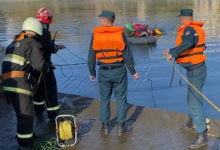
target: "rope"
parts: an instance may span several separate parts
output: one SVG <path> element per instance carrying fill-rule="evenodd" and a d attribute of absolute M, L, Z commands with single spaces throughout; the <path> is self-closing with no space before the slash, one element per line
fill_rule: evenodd
<path fill-rule="evenodd" d="M 78 131 L 77 133 L 78 128 L 76 123 L 75 118 L 73 115 L 68 114 L 64 115 L 66 114 L 57 116 L 55 120 L 56 124 L 56 133 L 58 146 L 60 146 L 62 148 L 70 147 L 74 146 L 77 142 L 77 137 Z M 74 143 L 72 140 L 70 144 L 70 142 L 73 138 L 74 139 Z"/>
<path fill-rule="evenodd" d="M 57 143 L 56 138 L 51 138 L 50 140 L 46 140 L 41 138 L 38 138 L 34 143 L 34 145 L 33 150 L 60 150 L 60 148 L 59 148 Z"/>
<path fill-rule="evenodd" d="M 220 109 L 209 99 L 201 92 L 187 79 L 186 79 L 182 73 L 175 67 L 175 65 L 170 62 L 169 62 L 171 65 L 180 76 L 186 83 L 190 86 L 199 94 L 209 103 L 212 107 L 220 113 Z"/>
<path fill-rule="evenodd" d="M 55 64 L 54 66 L 62 67 L 63 66 L 69 66 L 80 65 L 87 64 L 85 63 L 75 63 L 73 64 Z"/>
<path fill-rule="evenodd" d="M 73 138 L 72 130 L 71 121 L 63 120 L 65 121 L 59 122 L 59 136 L 61 140 L 69 140 Z"/>
<path fill-rule="evenodd" d="M 44 79 L 45 73 L 41 72 L 38 80 L 34 88 L 33 92 L 32 97 L 34 97 L 37 91 L 41 81 Z"/>
<path fill-rule="evenodd" d="M 83 65 L 87 64 L 86 63 L 86 60 L 85 60 L 74 53 L 69 49 L 67 47 L 65 48 L 66 50 L 67 51 L 73 56 L 77 58 L 83 62 L 79 63 L 74 63 L 70 64 L 61 56 L 56 53 L 56 56 L 62 60 L 65 64 L 55 64 L 54 66 L 60 67 L 60 69 L 63 75 L 64 76 L 68 78 L 72 77 L 73 75 L 73 70 L 72 66 Z M 65 66 L 69 67 L 71 71 L 70 75 L 66 75 L 64 72 L 62 67 L 64 67 Z"/>
<path fill-rule="evenodd" d="M 173 68 L 171 77 L 170 82 L 170 89 L 172 87 L 173 79 L 174 79 L 175 69 Z M 172 65 L 175 66 L 175 59 L 174 62 Z"/>
<path fill-rule="evenodd" d="M 73 75 L 73 69 L 71 65 L 66 65 L 70 68 L 71 72 L 70 75 L 67 75 L 65 74 L 61 65 L 59 65 L 60 68 L 63 75 L 64 76 L 68 78 L 72 77 Z M 62 60 L 65 64 L 69 64 L 68 63 L 64 58 L 57 54 L 55 55 Z"/>
<path fill-rule="evenodd" d="M 65 50 L 66 48 L 66 51 L 70 52 L 69 53 L 77 58 L 83 62 L 85 62 L 87 61 L 77 55 L 68 48 L 66 46 Z"/>
<path fill-rule="evenodd" d="M 150 81 L 151 94 L 154 106 L 154 108 L 157 108 L 156 102 L 153 91 L 154 91 L 153 88 L 153 80 L 152 79 L 148 79 L 148 81 Z"/>

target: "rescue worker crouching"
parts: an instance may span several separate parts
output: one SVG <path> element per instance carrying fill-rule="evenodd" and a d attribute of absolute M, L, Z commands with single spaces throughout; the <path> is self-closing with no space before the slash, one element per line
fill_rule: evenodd
<path fill-rule="evenodd" d="M 41 72 L 47 72 L 49 69 L 49 67 L 45 60 L 40 53 L 41 45 L 35 40 L 37 36 L 42 35 L 42 27 L 39 21 L 35 19 L 30 17 L 25 20 L 23 24 L 22 31 L 19 35 L 16 35 L 13 41 L 6 49 L 5 57 L 2 64 L 2 73 L 1 77 L 3 81 L 2 83 L 5 94 L 6 100 L 13 105 L 13 107 L 16 113 L 17 121 L 17 133 L 16 137 L 19 144 L 19 149 L 31 149 L 33 145 L 33 125 L 34 121 L 33 108 L 33 104 L 31 100 L 32 93 L 31 84 L 27 77 L 30 70 L 33 69 L 37 70 Z"/>
<path fill-rule="evenodd" d="M 169 61 L 173 58 L 175 58 L 177 63 L 182 65 L 187 71 L 188 80 L 200 91 L 202 91 L 203 86 L 205 82 L 207 71 L 205 62 L 206 56 L 202 53 L 206 49 L 205 42 L 205 33 L 202 28 L 203 24 L 202 22 L 197 22 L 193 20 L 193 9 L 181 9 L 180 15 L 180 22 L 182 26 L 178 28 L 177 33 L 176 43 L 176 47 L 166 50 L 163 54 L 167 56 L 167 60 Z M 207 145 L 208 141 L 207 134 L 207 130 L 206 123 L 203 111 L 203 100 L 202 96 L 197 93 L 192 87 L 188 85 L 188 90 L 187 101 L 189 108 L 189 119 L 187 123 L 182 128 L 191 128 L 196 130 L 196 136 L 193 142 L 187 147 L 192 148 L 198 148 L 202 146 Z"/>
<path fill-rule="evenodd" d="M 49 30 L 49 26 L 52 22 L 53 14 L 48 8 L 42 8 L 37 11 L 36 15 L 36 19 L 37 19 L 41 22 L 43 29 L 43 34 L 38 40 L 42 45 L 42 50 L 41 52 L 47 63 L 49 63 L 51 67 L 50 68 L 48 73 L 46 73 L 43 79 L 40 83 L 38 89 L 36 89 L 36 93 L 34 95 L 33 100 L 35 113 L 37 114 L 38 118 L 41 117 L 43 112 L 45 108 L 45 101 L 46 103 L 48 116 L 51 122 L 56 123 L 54 121 L 58 113 L 60 107 L 58 103 L 57 92 L 57 85 L 56 80 L 53 69 L 55 69 L 55 68 L 52 63 L 51 58 L 51 54 L 55 53 L 59 50 L 65 48 L 65 46 L 63 45 L 56 45 L 54 42 L 55 39 L 51 40 L 51 34 Z"/>
<path fill-rule="evenodd" d="M 94 28 L 94 32 L 91 40 L 89 52 L 88 57 L 88 67 L 91 75 L 90 77 L 91 81 L 94 81 L 96 76 L 96 69 L 95 71 L 96 60 L 97 58 L 97 63 L 100 67 L 98 71 L 98 76 L 100 92 L 101 99 L 100 112 L 100 120 L 102 124 L 101 132 L 105 134 L 109 133 L 110 108 L 110 103 L 111 95 L 114 89 L 115 96 L 117 103 L 117 116 L 118 136 L 120 136 L 127 132 L 131 131 L 132 128 L 128 126 L 126 122 L 127 118 L 127 71 L 124 62 L 135 79 L 138 79 L 139 77 L 134 68 L 134 64 L 132 52 L 128 47 L 127 40 L 123 33 L 123 27 L 118 27 L 113 25 L 115 18 L 115 13 L 111 11 L 105 10 L 98 16 L 101 17 L 101 26 Z"/>

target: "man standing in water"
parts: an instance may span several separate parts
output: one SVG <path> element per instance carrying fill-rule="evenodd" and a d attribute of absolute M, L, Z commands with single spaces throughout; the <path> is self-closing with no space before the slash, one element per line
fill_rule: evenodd
<path fill-rule="evenodd" d="M 117 101 L 117 117 L 118 137 L 132 130 L 132 127 L 127 126 L 126 119 L 127 121 L 127 72 L 126 68 L 124 64 L 125 63 L 128 69 L 133 76 L 135 80 L 139 78 L 139 76 L 136 72 L 134 68 L 134 64 L 132 52 L 128 46 L 126 37 L 123 34 L 123 27 L 118 27 L 113 25 L 115 18 L 115 13 L 111 11 L 105 10 L 98 16 L 101 17 L 101 26 L 94 28 L 94 32 L 91 40 L 89 52 L 88 57 L 88 67 L 91 75 L 90 78 L 91 81 L 94 81 L 96 76 L 96 69 L 95 71 L 96 60 L 97 58 L 97 63 L 100 67 L 98 71 L 98 76 L 100 91 L 101 100 L 100 115 L 100 120 L 102 124 L 101 132 L 107 135 L 109 132 L 110 108 L 110 103 L 111 95 L 114 90 L 115 97 Z"/>
<path fill-rule="evenodd" d="M 167 61 L 171 61 L 172 58 L 175 58 L 177 63 L 182 65 L 187 71 L 188 80 L 201 92 L 206 78 L 207 71 L 205 62 L 206 56 L 202 53 L 206 49 L 205 42 L 205 33 L 202 28 L 203 24 L 202 22 L 197 22 L 193 20 L 193 9 L 181 9 L 179 17 L 180 17 L 180 22 L 182 26 L 177 30 L 176 47 L 168 49 L 164 52 L 164 55 L 167 56 Z M 193 142 L 187 147 L 192 148 L 198 148 L 202 146 L 207 145 L 208 141 L 207 134 L 207 129 L 204 115 L 203 110 L 203 101 L 202 96 L 195 91 L 191 86 L 188 86 L 188 90 L 187 101 L 189 108 L 189 119 L 184 128 L 193 128 L 196 132 L 196 136 Z"/>

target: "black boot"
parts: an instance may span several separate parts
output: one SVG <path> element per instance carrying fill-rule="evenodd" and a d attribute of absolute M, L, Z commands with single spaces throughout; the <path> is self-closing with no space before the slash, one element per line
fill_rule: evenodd
<path fill-rule="evenodd" d="M 110 134 L 109 133 L 109 123 L 102 123 L 101 133 L 105 134 L 106 135 Z"/>
<path fill-rule="evenodd" d="M 33 143 L 28 143 L 30 144 L 22 146 L 20 145 L 18 149 L 19 150 L 32 150 L 34 146 L 34 141 Z"/>
<path fill-rule="evenodd" d="M 118 136 L 122 136 L 123 135 L 130 132 L 131 130 L 132 132 L 133 127 L 129 126 L 127 126 L 127 122 L 126 121 L 122 123 L 117 125 L 118 129 Z"/>
<path fill-rule="evenodd" d="M 32 147 L 23 147 L 21 146 L 17 149 L 20 150 L 32 150 L 34 148 Z"/>
<path fill-rule="evenodd" d="M 190 149 L 195 148 L 199 148 L 208 144 L 207 130 L 206 130 L 201 133 L 197 133 L 195 138 L 192 144 L 189 145 L 188 148 L 192 148 Z"/>
<path fill-rule="evenodd" d="M 184 124 L 181 128 L 181 129 L 186 130 L 196 131 L 195 130 L 196 128 L 194 123 L 192 119 L 190 119 L 185 123 L 187 124 Z"/>

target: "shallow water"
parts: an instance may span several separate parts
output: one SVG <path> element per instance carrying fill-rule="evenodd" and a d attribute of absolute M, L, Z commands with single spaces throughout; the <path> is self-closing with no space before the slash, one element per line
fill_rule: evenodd
<path fill-rule="evenodd" d="M 185 83 L 180 87 L 178 83 L 180 78 L 176 73 L 172 88 L 168 88 L 171 76 L 172 69 L 162 56 L 162 53 L 166 48 L 174 46 L 176 30 L 179 25 L 179 21 L 176 16 L 181 8 L 194 8 L 195 20 L 203 21 L 205 24 L 204 28 L 206 32 L 207 42 L 207 57 L 208 75 L 204 89 L 204 93 L 217 105 L 220 106 L 220 84 L 220 67 L 220 63 L 219 59 L 220 55 L 220 30 L 220 0 L 140 0 L 136 1 L 132 0 L 45 0 L 0 0 L 0 41 L 5 47 L 9 44 L 15 34 L 19 33 L 23 20 L 30 16 L 34 16 L 37 10 L 42 7 L 49 7 L 54 13 L 54 20 L 51 26 L 52 37 L 57 30 L 56 42 L 64 44 L 68 47 L 57 54 L 53 55 L 53 60 L 54 64 L 58 65 L 55 71 L 57 80 L 59 92 L 99 98 L 98 84 L 97 79 L 94 83 L 89 81 L 89 73 L 85 64 L 87 58 L 88 50 L 92 28 L 99 25 L 99 21 L 98 14 L 104 9 L 112 10 L 116 12 L 116 25 L 123 25 L 128 21 L 147 23 L 152 29 L 155 25 L 164 30 L 166 34 L 157 38 L 157 46 L 152 48 L 148 46 L 137 46 L 131 45 L 134 56 L 137 71 L 141 77 L 138 81 L 134 81 L 133 77 L 129 74 L 128 97 L 128 102 L 134 104 L 150 107 L 155 107 L 161 109 L 166 109 L 179 112 L 188 112 L 186 101 L 186 97 L 187 87 Z M 211 117 L 220 119 L 219 113 L 212 108 L 209 104 L 205 103 L 205 115 Z M 76 65 L 64 66 L 67 64 L 77 64 Z"/>

